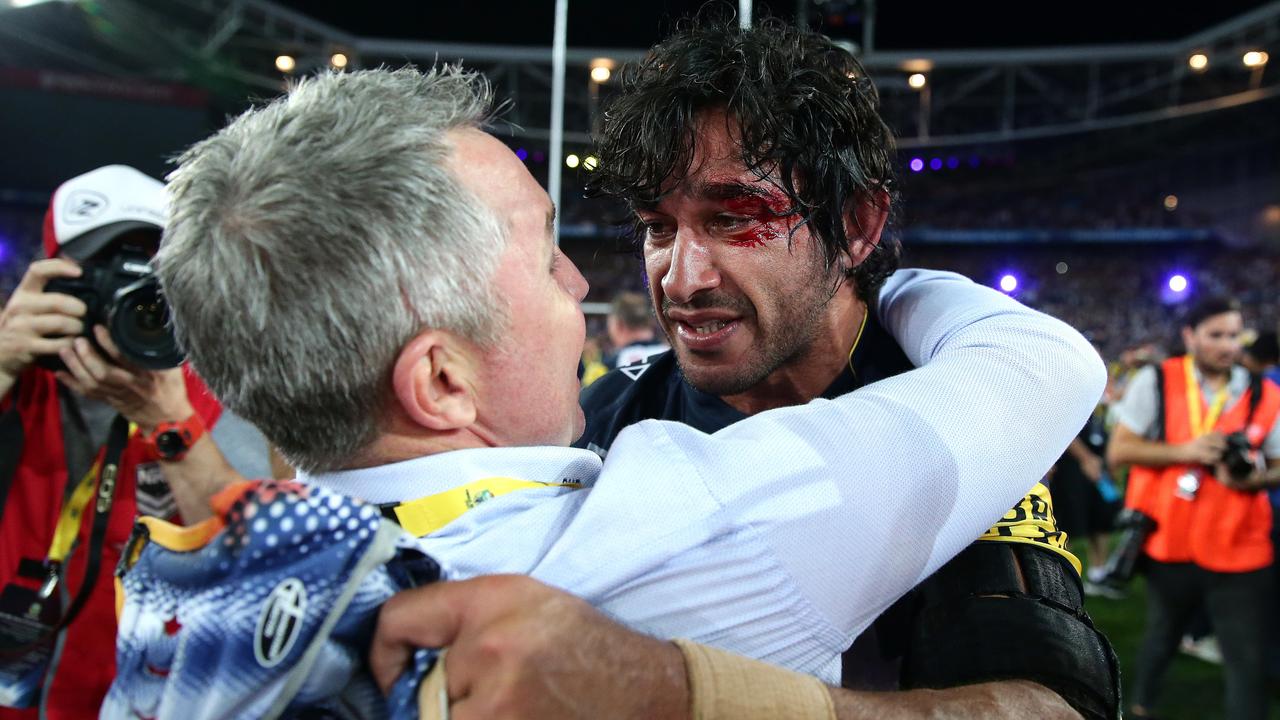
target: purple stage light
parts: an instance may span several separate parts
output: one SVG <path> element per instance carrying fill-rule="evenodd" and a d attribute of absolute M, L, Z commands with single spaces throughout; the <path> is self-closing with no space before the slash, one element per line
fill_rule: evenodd
<path fill-rule="evenodd" d="M 1161 302 L 1167 305 L 1177 305 L 1188 299 L 1192 290 L 1188 275 L 1181 272 L 1176 272 L 1169 275 L 1165 283 L 1158 290 Z"/>
<path fill-rule="evenodd" d="M 981 163 L 981 159 L 977 155 L 973 155 L 968 158 L 968 163 L 970 167 L 975 168 L 979 167 Z"/>
<path fill-rule="evenodd" d="M 931 159 L 929 165 L 931 170 L 937 171 L 941 169 L 943 165 L 943 162 L 941 158 L 935 158 Z"/>
<path fill-rule="evenodd" d="M 999 281 L 999 286 L 1002 291 L 1006 293 L 1012 293 L 1018 288 L 1018 279 L 1013 274 L 1004 274 Z"/>
<path fill-rule="evenodd" d="M 921 172 L 924 167 L 924 162 L 921 158 L 917 157 L 911 159 L 909 166 L 912 172 Z"/>
<path fill-rule="evenodd" d="M 518 148 L 515 152 L 516 155 L 522 162 L 527 160 L 529 155 L 526 149 L 522 148 Z"/>
<path fill-rule="evenodd" d="M 533 158 L 535 163 L 541 163 L 545 161 L 546 157 L 545 152 L 538 150 L 533 153 Z"/>
<path fill-rule="evenodd" d="M 959 158 L 955 156 L 952 156 L 947 159 L 946 163 L 947 169 L 954 169 L 958 168 L 960 163 Z"/>

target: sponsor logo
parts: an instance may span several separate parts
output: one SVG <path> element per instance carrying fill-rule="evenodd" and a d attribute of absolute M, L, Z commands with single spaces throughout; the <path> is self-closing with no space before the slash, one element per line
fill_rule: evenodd
<path fill-rule="evenodd" d="M 287 655 L 301 633 L 307 605 L 306 588 L 298 578 L 288 578 L 277 585 L 269 595 L 259 617 L 254 639 L 254 651 L 257 662 L 264 668 L 270 668 L 280 663 Z"/>

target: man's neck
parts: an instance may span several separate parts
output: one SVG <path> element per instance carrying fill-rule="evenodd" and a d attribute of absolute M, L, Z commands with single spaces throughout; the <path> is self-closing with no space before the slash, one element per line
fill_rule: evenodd
<path fill-rule="evenodd" d="M 407 432 L 386 431 L 341 469 L 350 470 L 382 466 L 455 450 L 489 447 L 493 446 L 475 433 L 465 430 L 442 433 L 424 432 L 420 427 Z"/>
<path fill-rule="evenodd" d="M 759 383 L 741 393 L 720 397 L 727 404 L 745 414 L 750 415 L 776 408 L 804 404 L 820 396 L 836 379 L 848 365 L 852 350 L 859 337 L 867 310 L 866 304 L 857 298 L 850 285 L 845 284 L 830 301 L 819 331 L 808 348 L 800 355 L 780 367 Z"/>
<path fill-rule="evenodd" d="M 1212 388 L 1220 388 L 1226 385 L 1229 381 L 1231 373 L 1231 368 L 1224 370 L 1209 368 L 1196 359 L 1195 366 L 1205 384 Z"/>

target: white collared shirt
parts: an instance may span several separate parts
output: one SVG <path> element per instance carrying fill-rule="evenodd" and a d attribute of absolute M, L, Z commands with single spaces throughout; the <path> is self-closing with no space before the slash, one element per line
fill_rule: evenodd
<path fill-rule="evenodd" d="M 557 487 L 524 490 L 489 500 L 419 542 L 456 579 L 489 573 L 524 573 L 574 593 L 637 630 L 661 637 L 684 637 L 839 682 L 839 655 L 878 614 L 978 537 L 1042 477 L 1088 418 L 1105 385 L 1105 368 L 1088 342 L 1070 327 L 952 273 L 913 270 L 897 272 L 885 286 L 876 310 L 917 370 L 872 384 L 840 398 L 762 413 L 710 435 L 673 422 L 648 420 L 620 433 L 603 464 L 591 451 L 568 448 L 510 448 L 455 451 L 376 468 L 304 477 L 308 481 L 379 503 L 415 499 L 485 477 L 500 476 L 547 482 L 573 477 L 593 486 L 578 491 Z"/>

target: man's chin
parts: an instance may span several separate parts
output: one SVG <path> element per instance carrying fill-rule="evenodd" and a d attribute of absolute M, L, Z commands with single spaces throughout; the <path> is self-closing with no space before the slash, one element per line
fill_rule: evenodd
<path fill-rule="evenodd" d="M 676 351 L 677 364 L 682 375 L 687 383 L 700 391 L 719 396 L 732 395 L 746 391 L 758 383 L 762 378 L 754 377 L 750 371 L 744 371 L 742 364 L 723 362 L 715 363 L 707 362 L 701 358 L 690 358 L 682 351 Z"/>

